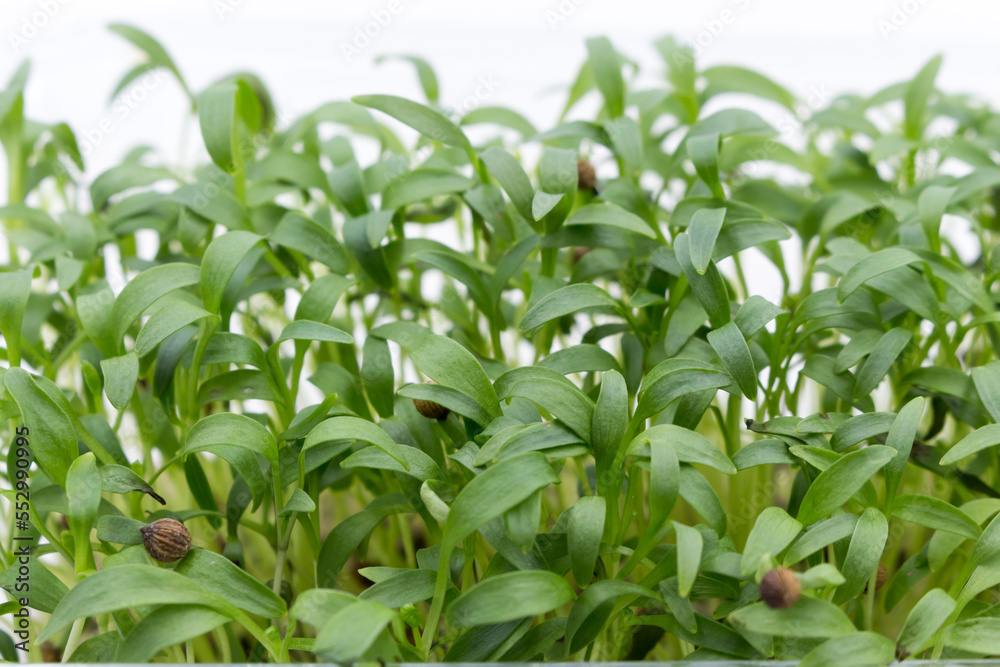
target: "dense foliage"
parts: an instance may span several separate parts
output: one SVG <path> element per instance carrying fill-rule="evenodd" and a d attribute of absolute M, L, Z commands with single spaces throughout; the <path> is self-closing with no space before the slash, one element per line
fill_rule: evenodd
<path fill-rule="evenodd" d="M 1000 116 L 973 99 L 936 89 L 937 58 L 910 80 L 872 94 L 803 103 L 770 79 L 738 67 L 697 69 L 688 49 L 663 38 L 664 83 L 637 87 L 635 64 L 602 38 L 592 39 L 559 121 L 544 132 L 510 109 L 482 105 L 458 117 L 439 107 L 436 75 L 419 57 L 384 66 L 414 66 L 427 99 L 421 103 L 382 94 L 329 103 L 289 123 L 275 123 L 275 106 L 258 78 L 237 73 L 195 94 L 160 45 L 134 28 L 113 27 L 145 54 L 119 90 L 152 71 L 168 72 L 184 89 L 211 161 L 190 171 L 140 147 L 90 181 L 70 127 L 33 122 L 23 114 L 24 67 L 0 96 L 0 134 L 9 167 L 9 201 L 1 210 L 11 257 L 0 276 L 0 331 L 5 342 L 1 403 L 7 456 L 4 512 L 14 523 L 20 450 L 32 450 L 30 527 L 13 531 L 31 544 L 32 659 L 65 655 L 75 661 L 486 661 L 808 657 L 803 664 L 876 664 L 902 657 L 1000 655 L 1000 491 L 999 250 Z M 0 585 L 15 592 L 19 541 L 6 542 Z M 776 128 L 761 113 L 784 108 L 788 126 Z M 17 592 L 2 612 L 21 609 Z"/>

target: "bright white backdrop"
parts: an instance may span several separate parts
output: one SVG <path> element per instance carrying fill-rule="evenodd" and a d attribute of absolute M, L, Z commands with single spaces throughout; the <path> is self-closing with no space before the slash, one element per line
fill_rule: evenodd
<path fill-rule="evenodd" d="M 701 64 L 733 63 L 760 69 L 805 98 L 812 92 L 869 92 L 912 75 L 926 59 L 939 52 L 946 56 L 938 81 L 944 90 L 967 91 L 1000 103 L 1000 50 L 996 49 L 1000 3 L 987 0 L 842 0 L 836 3 L 795 0 L 712 0 L 699 2 L 620 0 L 509 0 L 487 3 L 474 0 L 98 0 L 1 0 L 0 11 L 0 78 L 5 80 L 25 56 L 34 63 L 26 100 L 28 116 L 46 121 L 65 120 L 95 145 L 87 156 L 90 176 L 115 163 L 129 147 L 141 142 L 160 148 L 168 161 L 176 161 L 185 102 L 173 80 L 131 92 L 127 113 L 114 112 L 108 98 L 118 78 L 140 58 L 133 47 L 105 29 L 110 22 L 128 22 L 152 33 L 166 46 L 195 90 L 238 68 L 260 73 L 286 115 L 294 117 L 325 101 L 366 93 L 385 92 L 420 97 L 413 72 L 403 63 L 373 64 L 377 55 L 407 53 L 425 55 L 439 71 L 442 104 L 455 109 L 485 80 L 492 83 L 488 104 L 510 105 L 526 113 L 542 129 L 552 125 L 564 96 L 551 86 L 568 82 L 585 56 L 583 39 L 596 34 L 607 34 L 621 51 L 640 62 L 647 77 L 659 77 L 663 68 L 650 43 L 668 32 L 699 47 Z"/>

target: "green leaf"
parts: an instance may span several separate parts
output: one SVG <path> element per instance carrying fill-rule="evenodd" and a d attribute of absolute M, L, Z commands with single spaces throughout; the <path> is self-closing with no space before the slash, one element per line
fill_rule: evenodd
<path fill-rule="evenodd" d="M 408 462 L 401 447 L 384 431 L 376 425 L 368 421 L 353 416 L 338 416 L 326 420 L 317 425 L 307 436 L 300 453 L 300 461 L 309 449 L 325 442 L 336 440 L 360 440 L 376 446 L 402 465 L 404 469 L 408 469 Z"/>
<path fill-rule="evenodd" d="M 692 291 L 708 315 L 713 328 L 720 328 L 729 323 L 731 316 L 728 291 L 724 280 L 722 276 L 714 262 L 710 262 L 704 275 L 698 273 L 691 259 L 689 235 L 686 231 L 675 237 L 674 248 L 677 260 L 690 284 Z"/>
<path fill-rule="evenodd" d="M 994 360 L 984 365 L 972 368 L 971 373 L 977 392 L 983 404 L 995 423 L 1000 423 L 1000 360 Z"/>
<path fill-rule="evenodd" d="M 277 618 L 285 615 L 287 609 L 283 599 L 262 583 L 225 557 L 203 549 L 196 548 L 191 550 L 177 565 L 174 571 L 187 577 L 205 590 L 216 595 L 237 607 L 256 615 L 268 618 Z"/>
<path fill-rule="evenodd" d="M 494 146 L 482 153 L 481 158 L 492 175 L 500 184 L 522 216 L 527 220 L 534 220 L 533 205 L 535 192 L 527 175 L 518 160 L 504 149 Z"/>
<path fill-rule="evenodd" d="M 343 469 L 358 468 L 368 468 L 389 470 L 407 474 L 423 482 L 429 479 L 444 479 L 440 469 L 433 459 L 422 451 L 414 447 L 399 447 L 404 461 L 402 465 L 382 449 L 372 446 L 355 452 L 342 461 L 340 465 Z"/>
<path fill-rule="evenodd" d="M 465 176 L 446 170 L 425 168 L 421 168 L 403 174 L 390 181 L 383 191 L 381 205 L 382 211 L 390 211 L 437 196 L 464 192 L 473 186 L 473 182 Z"/>
<path fill-rule="evenodd" d="M 945 646 L 961 651 L 983 655 L 995 655 L 1000 653 L 1000 618 L 975 618 L 956 623 L 945 628 L 941 635 L 941 641 Z"/>
<path fill-rule="evenodd" d="M 112 464 L 105 464 L 100 467 L 101 485 L 104 492 L 123 494 L 136 491 L 149 495 L 162 505 L 166 504 L 165 500 L 156 493 L 151 486 L 144 481 L 141 477 L 130 469 L 120 465 Z"/>
<path fill-rule="evenodd" d="M 880 250 L 864 257 L 848 270 L 839 281 L 837 289 L 837 301 L 842 303 L 859 288 L 872 279 L 896 269 L 922 261 L 912 252 L 903 248 L 894 247 Z"/>
<path fill-rule="evenodd" d="M 588 283 L 580 283 L 562 287 L 544 296 L 529 309 L 522 318 L 518 328 L 528 335 L 535 332 L 548 322 L 557 318 L 581 312 L 597 310 L 618 315 L 623 310 L 619 302 L 598 286 Z"/>
<path fill-rule="evenodd" d="M 42 642 L 50 639 L 77 619 L 96 615 L 130 607 L 161 605 L 202 605 L 227 614 L 231 606 L 221 598 L 180 574 L 169 570 L 147 565 L 134 565 L 128 564 L 102 570 L 92 574 L 76 584 L 62 599 L 36 640 Z"/>
<path fill-rule="evenodd" d="M 887 502 L 891 502 L 895 494 L 910 457 L 913 444 L 917 436 L 919 426 L 925 403 L 921 396 L 913 399 L 902 408 L 894 420 L 886 438 L 886 445 L 895 449 L 897 453 L 892 461 L 886 466 L 885 471 Z"/>
<path fill-rule="evenodd" d="M 159 652 L 168 647 L 179 644 L 207 633 L 230 620 L 225 614 L 205 607 L 193 605 L 161 606 L 148 614 L 128 634 L 115 653 L 115 661 L 130 663 L 145 663 L 151 661 Z"/>
<path fill-rule="evenodd" d="M 125 409 L 136 389 L 139 373 L 139 361 L 136 352 L 130 352 L 123 355 L 101 361 L 101 370 L 104 377 L 104 389 L 108 399 L 115 408 L 120 411 Z"/>
<path fill-rule="evenodd" d="M 603 96 L 609 114 L 613 119 L 624 114 L 625 100 L 625 86 L 621 71 L 621 67 L 618 54 L 608 39 L 603 37 L 594 37 L 585 41 L 589 56 L 588 61 L 598 88 Z"/>
<path fill-rule="evenodd" d="M 226 288 L 237 268 L 253 247 L 263 238 L 251 231 L 230 231 L 215 238 L 207 247 L 201 264 L 200 277 L 202 296 L 206 309 L 213 314 L 219 313 Z"/>
<path fill-rule="evenodd" d="M 396 392 L 400 396 L 417 400 L 425 400 L 437 403 L 451 411 L 463 416 L 485 427 L 492 421 L 492 417 L 472 398 L 454 389 L 434 384 L 406 384 Z"/>
<path fill-rule="evenodd" d="M 646 596 L 655 598 L 659 595 L 638 584 L 616 579 L 606 579 L 594 583 L 583 591 L 571 609 L 567 622 L 565 640 L 568 647 L 567 654 L 572 654 L 581 650 L 593 641 L 601 632 L 610 615 L 612 605 L 617 598 L 624 596 Z"/>
<path fill-rule="evenodd" d="M 538 571 L 517 571 L 487 578 L 463 593 L 448 606 L 446 616 L 450 627 L 460 628 L 477 625 L 494 624 L 547 613 L 574 599 L 573 589 L 564 578 L 552 572 Z"/>
<path fill-rule="evenodd" d="M 347 274 L 351 270 L 347 250 L 327 229 L 315 221 L 294 211 L 285 214 L 271 233 L 269 239 L 276 244 L 300 252 L 310 258 L 323 264 L 336 274 Z M 328 280 L 329 276 L 323 276 Z"/>
<path fill-rule="evenodd" d="M 784 566 L 790 566 L 804 559 L 829 545 L 853 535 L 859 517 L 854 514 L 844 513 L 815 524 L 807 529 L 792 545 L 785 554 L 783 561 Z"/>
<path fill-rule="evenodd" d="M 934 82 L 943 59 L 939 54 L 929 61 L 906 87 L 904 97 L 904 132 L 909 139 L 920 139 L 928 120 L 925 116 L 931 94 L 934 88 Z"/>
<path fill-rule="evenodd" d="M 77 573 L 79 574 L 94 566 L 91 548 L 90 537 L 101 502 L 101 477 L 96 464 L 96 458 L 92 452 L 88 452 L 75 460 L 68 470 L 66 481 L 67 517 L 74 540 L 76 550 L 74 559 Z"/>
<path fill-rule="evenodd" d="M 117 23 L 109 25 L 109 30 L 121 36 L 143 51 L 146 55 L 148 60 L 142 67 L 147 68 L 140 71 L 147 71 L 152 68 L 166 68 L 175 76 L 187 95 L 191 100 L 193 105 L 194 101 L 188 88 L 175 64 L 165 49 L 152 37 L 146 33 L 132 26 Z M 111 95 L 113 99 L 125 88 L 132 79 L 131 73 L 120 82 Z"/>
<path fill-rule="evenodd" d="M 385 627 L 395 616 L 395 612 L 377 603 L 366 600 L 359 600 L 335 612 L 318 632 L 312 651 L 326 660 L 340 664 L 351 663 L 360 659 L 384 631 Z"/>
<path fill-rule="evenodd" d="M 676 521 L 672 521 L 676 533 L 677 549 L 677 568 L 678 590 L 679 595 L 684 598 L 688 597 L 694 584 L 700 567 L 703 549 L 703 539 L 701 533 L 696 529 L 682 524 Z"/>
<path fill-rule="evenodd" d="M 23 597 L 24 590 L 16 590 L 19 584 L 23 587 L 24 582 L 16 580 L 20 575 L 20 567 L 25 565 L 30 568 L 32 593 L 28 600 L 28 607 L 49 614 L 55 610 L 68 591 L 66 585 L 42 562 L 35 556 L 29 556 L 27 564 L 17 561 L 0 574 L 0 586 L 5 590 L 15 599 Z"/>
<path fill-rule="evenodd" d="M 892 507 L 892 516 L 936 530 L 957 534 L 972 540 L 978 540 L 982 532 L 978 524 L 961 510 L 942 500 L 925 495 L 913 494 L 905 494 L 897 497 Z"/>
<path fill-rule="evenodd" d="M 678 460 L 688 463 L 697 463 L 706 465 L 726 474 L 733 474 L 737 471 L 733 464 L 717 446 L 701 434 L 689 429 L 672 424 L 657 424 L 642 432 L 630 442 L 627 451 L 629 456 L 649 456 L 645 444 L 655 441 L 661 441 L 668 444 L 675 450 Z"/>
<path fill-rule="evenodd" d="M 143 536 L 140 531 L 146 524 L 141 521 L 122 516 L 107 514 L 98 518 L 95 525 L 97 537 L 100 540 L 117 544 L 130 545 L 143 544 Z"/>
<path fill-rule="evenodd" d="M 263 112 L 259 100 L 250 86 L 243 78 L 230 78 L 211 85 L 198 96 L 198 119 L 205 146 L 212 160 L 220 169 L 231 174 L 242 168 L 244 153 L 248 148 L 243 139 L 245 133 L 240 131 L 242 125 L 253 133 L 261 129 Z"/>
<path fill-rule="evenodd" d="M 501 400 L 516 397 L 525 398 L 544 408 L 568 427 L 587 443 L 591 440 L 591 426 L 593 421 L 594 403 L 574 385 L 560 376 L 558 379 L 534 376 L 513 383 L 508 387 L 502 387 L 499 392 Z"/>
<path fill-rule="evenodd" d="M 162 342 L 181 329 L 204 318 L 212 318 L 219 319 L 215 315 L 182 299 L 174 299 L 167 297 L 157 303 L 158 309 L 146 322 L 135 339 L 135 354 L 143 358 L 157 348 Z"/>
<path fill-rule="evenodd" d="M 565 223 L 566 227 L 579 226 L 599 226 L 615 228 L 650 238 L 655 238 L 656 234 L 649 223 L 638 216 L 612 203 L 593 203 L 578 209 Z"/>
<path fill-rule="evenodd" d="M 742 332 L 735 322 L 731 321 L 722 327 L 708 333 L 707 337 L 709 342 L 736 381 L 744 395 L 751 400 L 756 400 L 757 394 L 757 373 L 749 348 Z"/>
<path fill-rule="evenodd" d="M 77 437 L 69 417 L 36 383 L 32 376 L 20 368 L 15 367 L 8 370 L 3 376 L 4 386 L 16 404 L 23 420 L 30 433 L 31 451 L 38 464 L 54 482 L 64 487 L 70 466 L 78 456 Z"/>
<path fill-rule="evenodd" d="M 537 134 L 536 128 L 521 114 L 508 108 L 491 106 L 480 106 L 467 111 L 460 120 L 461 126 L 477 124 L 488 123 L 512 129 L 520 133 L 523 138 L 529 138 Z"/>
<path fill-rule="evenodd" d="M 889 447 L 875 445 L 846 454 L 819 475 L 809 487 L 800 504 L 797 518 L 804 525 L 809 525 L 831 513 L 843 505 L 879 470 L 895 457 L 896 451 Z"/>
<path fill-rule="evenodd" d="M 436 573 L 432 570 L 408 570 L 404 569 L 386 579 L 378 581 L 360 594 L 359 599 L 373 601 L 389 608 L 396 609 L 408 604 L 416 604 L 432 597 L 434 592 Z"/>
<path fill-rule="evenodd" d="M 21 330 L 24 312 L 28 302 L 31 290 L 31 274 L 28 270 L 4 272 L 0 273 L 0 333 L 3 337 L 7 350 L 7 358 L 11 367 L 20 365 Z"/>
<path fill-rule="evenodd" d="M 808 652 L 799 663 L 799 667 L 831 667 L 847 664 L 860 667 L 887 665 L 895 660 L 895 644 L 887 638 L 874 632 L 856 632 L 851 634 L 832 638 Z"/>
<path fill-rule="evenodd" d="M 716 131 L 687 138 L 685 144 L 688 155 L 692 161 L 700 178 L 709 188 L 716 199 L 723 200 L 727 197 L 720 181 L 718 165 L 719 161 L 720 135 Z"/>
<path fill-rule="evenodd" d="M 599 552 L 604 528 L 606 512 L 606 500 L 599 496 L 583 496 L 568 511 L 570 516 L 567 528 L 567 547 L 574 579 L 579 587 L 586 587 L 594 577 L 594 570 Z"/>
<path fill-rule="evenodd" d="M 726 208 L 718 208 L 716 209 L 701 209 L 695 212 L 688 226 L 689 244 L 689 249 L 692 265 L 700 276 L 705 274 L 713 255 L 714 248 L 726 214 Z M 691 151 L 691 142 L 687 149 Z"/>
<path fill-rule="evenodd" d="M 781 439 L 765 439 L 749 443 L 734 454 L 732 461 L 738 471 L 762 465 L 773 464 L 795 464 L 795 459 L 789 452 L 788 446 Z"/>
<path fill-rule="evenodd" d="M 109 322 L 110 333 L 115 345 L 120 346 L 126 332 L 131 325 L 150 305 L 163 296 L 173 291 L 199 282 L 199 267 L 193 264 L 179 263 L 170 263 L 147 269 L 129 281 L 115 300 L 111 310 Z"/>
<path fill-rule="evenodd" d="M 270 349 L 282 342 L 287 340 L 308 341 L 319 341 L 348 344 L 352 344 L 354 340 L 351 335 L 334 327 L 318 322 L 307 320 L 295 320 L 284 327 L 279 337 L 275 340 Z"/>
<path fill-rule="evenodd" d="M 777 557 L 802 531 L 803 525 L 787 514 L 783 509 L 776 507 L 771 507 L 766 509 L 758 516 L 750 533 L 743 551 L 740 568 L 742 576 L 749 576 L 756 572 L 763 557 L 768 554 Z"/>
<path fill-rule="evenodd" d="M 354 103 L 384 112 L 416 130 L 430 139 L 466 150 L 471 155 L 472 149 L 466 136 L 454 123 L 438 112 L 424 105 L 398 97 L 386 95 L 369 95 L 351 98 Z"/>
<path fill-rule="evenodd" d="M 897 327 L 884 334 L 871 352 L 858 371 L 855 381 L 854 394 L 854 400 L 858 401 L 871 393 L 886 375 L 898 357 L 909 344 L 913 337 L 913 332 L 908 329 Z"/>
<path fill-rule="evenodd" d="M 729 615 L 729 619 L 734 626 L 750 632 L 771 636 L 779 636 L 786 639 L 803 638 L 829 638 L 853 634 L 856 630 L 853 623 L 839 607 L 827 601 L 802 595 L 793 606 L 787 609 L 772 609 L 762 602 L 753 603 L 738 610 Z"/>
<path fill-rule="evenodd" d="M 543 454 L 532 452 L 498 463 L 471 480 L 461 491 L 452 504 L 443 530 L 441 556 L 442 568 L 447 567 L 447 558 L 458 543 L 479 528 L 524 500 L 539 489 L 559 481 Z"/>
<path fill-rule="evenodd" d="M 594 409 L 591 431 L 591 442 L 598 470 L 603 471 L 609 467 L 617 455 L 622 441 L 627 430 L 628 420 L 629 400 L 627 388 L 624 377 L 618 371 L 608 371 L 602 375 L 600 390 Z"/>
<path fill-rule="evenodd" d="M 701 76 L 705 78 L 707 85 L 702 94 L 706 99 L 722 93 L 743 93 L 753 95 L 760 98 L 776 102 L 792 110 L 795 102 L 795 96 L 786 89 L 763 75 L 748 69 L 736 66 L 727 66 L 723 65 L 710 67 L 701 72 Z"/>
<path fill-rule="evenodd" d="M 264 456 L 271 465 L 272 476 L 278 475 L 278 454 L 275 440 L 268 430 L 258 422 L 246 416 L 232 413 L 219 413 L 200 419 L 188 432 L 185 444 L 177 454 L 182 458 L 199 451 L 210 452 L 230 462 L 238 471 L 250 487 L 253 494 L 254 510 L 262 500 L 265 484 L 256 455 Z"/>
<path fill-rule="evenodd" d="M 876 508 L 868 508 L 859 518 L 850 542 L 847 553 L 840 568 L 846 583 L 839 587 L 833 599 L 835 604 L 842 604 L 858 595 L 869 581 L 876 570 L 887 540 L 889 527 L 885 515 Z"/>
<path fill-rule="evenodd" d="M 956 607 L 956 601 L 939 587 L 927 592 L 912 608 L 898 636 L 897 643 L 907 654 L 913 655 L 923 650 L 929 646 L 935 634 L 951 615 Z"/>
<path fill-rule="evenodd" d="M 336 587 L 338 576 L 352 554 L 367 537 L 386 517 L 412 511 L 400 494 L 388 494 L 380 497 L 366 508 L 349 516 L 334 527 L 324 540 L 316 561 L 317 584 L 324 587 Z"/>
<path fill-rule="evenodd" d="M 387 341 L 372 336 L 365 338 L 362 350 L 363 361 L 361 371 L 361 377 L 366 395 L 379 415 L 384 418 L 391 417 L 394 411 L 393 398 L 395 383 L 391 356 Z"/>
<path fill-rule="evenodd" d="M 471 353 L 459 343 L 448 337 L 432 334 L 421 327 L 412 328 L 408 327 L 391 334 L 385 327 L 373 330 L 372 335 L 381 335 L 380 332 L 388 333 L 384 337 L 394 340 L 409 351 L 411 359 L 418 369 L 430 378 L 435 383 L 455 389 L 474 399 L 494 419 L 502 415 L 495 390 L 481 365 Z"/>
<path fill-rule="evenodd" d="M 961 440 L 953 447 L 947 451 L 940 461 L 941 465 L 950 465 L 982 450 L 1000 444 L 1000 424 L 992 424 L 981 427 Z"/>

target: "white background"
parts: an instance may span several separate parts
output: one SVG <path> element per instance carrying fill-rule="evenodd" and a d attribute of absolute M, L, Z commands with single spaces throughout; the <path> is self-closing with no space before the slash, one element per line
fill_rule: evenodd
<path fill-rule="evenodd" d="M 139 142 L 158 147 L 167 163 L 178 163 L 185 103 L 178 86 L 168 79 L 148 90 L 133 90 L 127 115 L 113 112 L 109 96 L 121 75 L 141 59 L 135 48 L 105 28 L 115 20 L 133 24 L 155 35 L 166 47 L 195 91 L 239 68 L 259 73 L 269 87 L 284 116 L 295 117 L 327 101 L 367 93 L 391 93 L 420 98 L 413 70 L 403 63 L 373 64 L 381 54 L 421 54 L 437 68 L 444 107 L 459 108 L 484 76 L 497 84 L 486 103 L 513 106 L 543 129 L 553 126 L 564 97 L 564 89 L 585 57 L 584 38 L 600 34 L 609 36 L 619 50 L 641 64 L 645 81 L 655 81 L 664 70 L 651 42 L 666 33 L 701 47 L 700 65 L 727 63 L 757 68 L 805 98 L 815 91 L 831 94 L 852 91 L 867 93 L 911 76 L 932 54 L 946 54 L 937 84 L 944 90 L 969 92 L 993 102 L 1000 100 L 1000 50 L 996 49 L 1000 3 L 969 0 L 843 0 L 837 3 L 808 0 L 716 0 L 700 2 L 617 0 L 511 0 L 487 3 L 475 0 L 383 0 L 140 0 L 0 0 L 0 77 L 5 81 L 25 56 L 34 65 L 27 91 L 26 110 L 30 118 L 50 122 L 65 120 L 82 136 L 95 139 L 86 159 L 91 179 Z M 344 55 L 366 25 L 376 35 L 352 58 Z M 197 135 L 188 140 L 185 162 L 198 155 Z M 392 18 L 385 27 L 370 24 L 377 13 Z"/>

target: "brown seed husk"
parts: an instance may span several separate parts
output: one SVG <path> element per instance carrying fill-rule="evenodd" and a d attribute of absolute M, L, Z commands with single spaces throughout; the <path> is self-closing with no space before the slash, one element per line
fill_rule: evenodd
<path fill-rule="evenodd" d="M 184 557 L 190 549 L 191 543 L 191 535 L 185 526 L 180 522 L 171 518 L 164 518 L 155 521 L 141 528 L 145 548 L 148 554 L 155 560 L 165 563 L 172 563 Z"/>
<path fill-rule="evenodd" d="M 583 190 L 593 190 L 596 185 L 596 173 L 594 168 L 587 160 L 581 159 L 578 162 L 578 189 Z"/>
<path fill-rule="evenodd" d="M 800 597 L 801 587 L 795 574 L 791 569 L 782 567 L 769 571 L 763 578 L 760 585 L 761 598 L 769 607 L 777 609 L 786 609 L 792 607 Z"/>
<path fill-rule="evenodd" d="M 878 565 L 876 579 L 876 590 L 880 590 L 887 581 L 889 577 L 887 569 L 885 565 L 881 561 Z"/>
<path fill-rule="evenodd" d="M 572 250 L 572 256 L 574 265 L 578 263 L 584 256 L 594 249 L 590 247 L 580 246 L 575 246 Z"/>
<path fill-rule="evenodd" d="M 414 405 L 419 413 L 426 418 L 442 421 L 448 417 L 450 410 L 436 402 L 420 399 L 414 399 Z"/>

